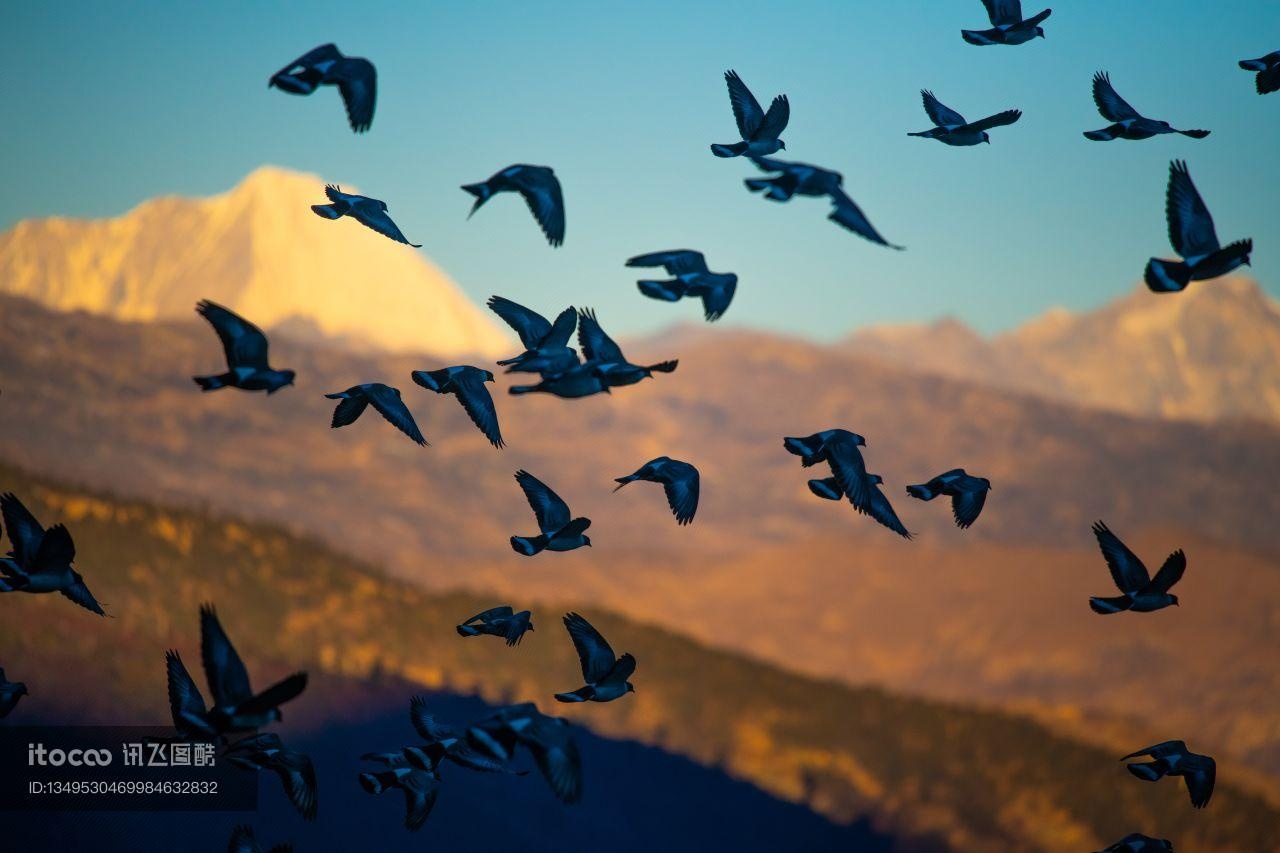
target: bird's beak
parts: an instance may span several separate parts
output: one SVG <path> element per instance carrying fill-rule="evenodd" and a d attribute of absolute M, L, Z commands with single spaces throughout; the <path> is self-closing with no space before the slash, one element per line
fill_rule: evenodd
<path fill-rule="evenodd" d="M 629 482 L 626 478 L 619 478 L 615 480 L 618 484 L 613 491 L 614 493 L 619 490 Z"/>

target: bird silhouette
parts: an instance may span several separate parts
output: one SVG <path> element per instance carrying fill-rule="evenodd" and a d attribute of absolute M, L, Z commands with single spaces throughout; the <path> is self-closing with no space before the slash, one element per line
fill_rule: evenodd
<path fill-rule="evenodd" d="M 1247 71 L 1257 72 L 1255 83 L 1258 94 L 1267 94 L 1280 90 L 1280 49 L 1257 59 L 1247 59 L 1239 62 L 1239 67 Z"/>
<path fill-rule="evenodd" d="M 228 853 L 263 853 L 263 849 L 257 841 L 253 829 L 246 825 L 241 825 L 234 828 L 228 847 Z M 271 847 L 268 853 L 292 853 L 294 847 L 290 844 L 280 844 Z"/>
<path fill-rule="evenodd" d="M 934 139 L 950 146 L 971 146 L 990 142 L 988 130 L 995 127 L 1013 124 L 1021 118 L 1021 111 L 1015 109 L 1002 112 L 971 123 L 957 112 L 944 105 L 928 90 L 921 90 L 924 108 L 935 127 L 927 131 L 907 133 L 910 136 Z"/>
<path fill-rule="evenodd" d="M 494 401 L 484 383 L 494 381 L 494 376 L 490 371 L 466 365 L 449 367 L 433 371 L 412 371 L 412 379 L 416 384 L 440 394 L 454 394 L 472 421 L 497 449 L 504 446 L 499 427 Z"/>
<path fill-rule="evenodd" d="M 642 280 L 637 282 L 639 290 L 648 297 L 673 303 L 685 297 L 701 298 L 707 322 L 718 320 L 728 308 L 736 290 L 738 279 L 735 273 L 715 273 L 708 270 L 703 253 L 692 250 L 681 249 L 651 253 L 630 258 L 625 264 L 629 267 L 662 267 L 675 278 L 664 281 Z"/>
<path fill-rule="evenodd" d="M 465 733 L 441 723 L 428 711 L 426 697 L 414 696 L 410 703 L 410 720 L 415 730 L 424 743 L 423 747 L 407 747 L 399 753 L 371 754 L 364 756 L 365 760 L 380 761 L 390 767 L 397 767 L 407 765 L 434 772 L 442 760 L 447 760 L 459 766 L 481 772 L 525 775 L 524 771 L 514 771 L 507 768 L 505 759 L 500 761 L 484 751 L 480 751 L 465 738 Z"/>
<path fill-rule="evenodd" d="M 1181 776 L 1185 782 L 1193 808 L 1204 808 L 1212 796 L 1216 775 L 1216 762 L 1212 757 L 1190 752 L 1182 740 L 1164 742 L 1139 750 L 1122 757 L 1122 761 L 1141 756 L 1149 756 L 1152 761 L 1130 763 L 1126 765 L 1132 775 L 1145 781 L 1156 781 L 1166 776 Z"/>
<path fill-rule="evenodd" d="M 581 800 L 584 786 L 581 756 L 568 720 L 541 714 L 532 702 L 505 707 L 469 727 L 466 734 L 468 741 L 497 760 L 506 762 L 512 759 L 519 744 L 529 751 L 552 792 L 563 802 L 571 804 Z"/>
<path fill-rule="evenodd" d="M 416 831 L 424 825 L 436 802 L 439 792 L 440 777 L 438 773 L 420 770 L 407 765 L 374 772 L 361 772 L 358 776 L 359 784 L 370 794 L 380 794 L 388 790 L 397 789 L 403 792 L 405 800 L 405 827 L 411 831 Z"/>
<path fill-rule="evenodd" d="M 741 138 L 740 142 L 729 144 L 711 144 L 711 150 L 717 157 L 726 158 L 745 155 L 766 156 L 786 147 L 779 137 L 788 124 L 790 109 L 787 95 L 779 95 L 775 97 L 766 113 L 749 89 L 735 71 L 729 69 L 724 75 L 734 116 Z"/>
<path fill-rule="evenodd" d="M 874 243 L 899 250 L 905 247 L 887 242 L 870 223 L 861 210 L 843 190 L 843 177 L 840 173 L 803 163 L 791 163 L 764 157 L 749 157 L 761 171 L 782 173 L 766 179 L 754 178 L 744 180 L 750 191 L 760 191 L 766 199 L 782 202 L 788 201 L 795 195 L 817 197 L 826 196 L 832 201 L 834 208 L 828 219 Z"/>
<path fill-rule="evenodd" d="M 287 65 L 269 79 L 269 86 L 291 94 L 309 96 L 321 85 L 337 85 L 342 97 L 352 130 L 358 133 L 366 132 L 371 126 L 376 105 L 377 79 L 375 66 L 368 59 L 344 56 L 333 43 L 329 43 L 313 49 Z"/>
<path fill-rule="evenodd" d="M 512 607 L 504 605 L 488 609 L 469 618 L 457 626 L 457 632 L 464 637 L 483 635 L 495 636 L 504 638 L 508 646 L 518 645 L 526 632 L 535 630 L 531 620 L 531 612 L 526 610 L 515 614 Z"/>
<path fill-rule="evenodd" d="M 220 734 L 253 731 L 269 723 L 283 719 L 280 706 L 301 694 L 307 685 L 307 673 L 298 671 L 257 694 L 252 690 L 247 669 L 220 623 L 212 604 L 203 604 L 200 609 L 202 663 L 213 699 L 213 706 L 209 709 L 208 718 Z"/>
<path fill-rule="evenodd" d="M 1155 577 L 1151 578 L 1144 563 L 1100 520 L 1093 525 L 1093 530 L 1114 582 L 1123 595 L 1115 597 L 1090 597 L 1090 605 L 1094 612 L 1105 615 L 1130 610 L 1137 612 L 1152 612 L 1179 603 L 1178 597 L 1168 591 L 1181 579 L 1186 567 L 1186 560 L 1183 550 L 1178 550 L 1169 555 Z"/>
<path fill-rule="evenodd" d="M 1094 101 L 1101 116 L 1114 123 L 1105 129 L 1083 132 L 1086 138 L 1096 141 L 1109 141 L 1114 139 L 1141 140 L 1164 134 L 1179 134 L 1200 140 L 1211 134 L 1208 130 L 1177 130 L 1165 121 L 1146 118 L 1141 115 L 1116 92 L 1106 72 L 1096 72 L 1092 84 Z"/>
<path fill-rule="evenodd" d="M 636 365 L 628 361 L 615 341 L 604 331 L 592 309 L 581 309 L 579 313 L 578 328 L 579 347 L 586 359 L 586 363 L 608 388 L 634 384 L 657 373 L 673 373 L 678 365 L 678 360 L 670 360 L 648 365 Z"/>
<path fill-rule="evenodd" d="M 286 748 L 277 734 L 264 733 L 240 739 L 225 748 L 224 756 L 235 766 L 249 770 L 270 770 L 280 778 L 287 796 L 294 808 L 307 820 L 313 820 L 317 812 L 317 780 L 312 760 L 303 753 Z"/>
<path fill-rule="evenodd" d="M 422 244 L 413 244 L 404 235 L 389 215 L 388 206 L 384 201 L 360 195 L 343 193 L 337 185 L 326 185 L 325 192 L 331 203 L 311 205 L 311 210 L 321 217 L 332 221 L 347 215 L 369 228 L 397 242 L 417 248 Z"/>
<path fill-rule="evenodd" d="M 528 372 L 552 375 L 570 368 L 579 363 L 578 355 L 568 344 L 577 324 L 577 311 L 573 307 L 565 308 L 552 323 L 541 315 L 515 302 L 496 295 L 488 299 L 488 307 L 493 311 L 516 332 L 526 350 L 515 357 L 498 361 L 499 365 L 508 366 L 507 372 Z"/>
<path fill-rule="evenodd" d="M 1138 833 L 1132 833 L 1097 853 L 1165 853 L 1172 853 L 1174 847 L 1169 841 L 1154 838 Z"/>
<path fill-rule="evenodd" d="M 21 682 L 11 682 L 7 680 L 4 669 L 0 667 L 0 719 L 7 717 L 14 709 L 22 697 L 29 695 L 26 685 Z"/>
<path fill-rule="evenodd" d="M 75 559 L 75 545 L 66 526 L 58 524 L 46 531 L 15 495 L 6 493 L 0 496 L 0 514 L 10 539 L 11 550 L 0 561 L 0 593 L 15 592 L 38 594 L 57 592 L 76 604 L 100 616 L 106 616 L 105 612 L 86 585 L 82 576 L 71 566 Z"/>
<path fill-rule="evenodd" d="M 583 534 L 591 526 L 591 519 L 583 517 L 571 518 L 569 507 L 555 492 L 527 471 L 519 470 L 515 477 L 533 510 L 541 533 L 533 537 L 512 536 L 510 540 L 513 550 L 525 556 L 533 556 L 544 550 L 567 551 L 591 545 L 591 539 Z"/>
<path fill-rule="evenodd" d="M 533 393 L 546 393 L 566 399 L 574 399 L 586 397 L 601 393 L 611 393 L 610 387 L 600 366 L 594 363 L 579 363 L 567 369 L 545 375 L 538 383 L 530 385 L 513 385 L 508 388 L 509 394 L 518 395 Z"/>
<path fill-rule="evenodd" d="M 500 170 L 484 182 L 465 185 L 461 188 L 475 197 L 468 219 L 494 195 L 501 192 L 518 192 L 524 199 L 551 246 L 558 247 L 563 243 L 565 234 L 565 209 L 560 182 L 550 167 L 521 164 L 516 164 Z"/>
<path fill-rule="evenodd" d="M 869 504 L 869 489 L 864 461 L 858 448 L 865 446 L 864 436 L 839 428 L 824 430 L 806 437 L 787 437 L 783 439 L 784 448 L 794 455 L 800 455 L 803 467 L 810 467 L 826 461 L 834 476 L 828 479 L 810 480 L 810 488 L 819 496 L 835 500 L 845 497 L 856 506 L 865 506 Z"/>
<path fill-rule="evenodd" d="M 1181 161 L 1172 161 L 1166 197 L 1166 212 L 1170 242 L 1182 261 L 1173 261 L 1151 258 L 1144 272 L 1144 280 L 1152 292 L 1174 292 L 1183 290 L 1192 280 L 1205 280 L 1222 276 L 1242 265 L 1249 265 L 1253 244 L 1250 238 L 1221 247 L 1209 211 L 1193 183 L 1185 163 Z"/>
<path fill-rule="evenodd" d="M 1051 15 L 1052 9 L 1046 9 L 1029 19 L 1023 19 L 1020 0 L 983 0 L 992 28 L 987 30 L 961 30 L 962 36 L 967 43 L 980 46 L 997 45 L 1018 45 L 1023 44 L 1037 37 L 1044 38 L 1045 34 L 1040 24 Z"/>
<path fill-rule="evenodd" d="M 620 657 L 616 657 L 612 649 L 599 632 L 584 617 L 572 612 L 563 617 L 563 621 L 578 654 L 585 685 L 574 691 L 555 694 L 556 700 L 563 703 L 573 703 L 589 701 L 600 702 L 611 702 L 635 690 L 629 679 L 636 669 L 636 660 L 631 654 L 625 653 Z"/>
<path fill-rule="evenodd" d="M 977 519 L 983 508 L 987 494 L 992 487 L 989 479 L 969 475 L 961 467 L 940 474 L 924 484 L 907 486 L 907 491 L 910 496 L 924 501 L 930 501 L 939 495 L 948 495 L 951 499 L 953 515 L 957 526 L 963 529 L 970 527 Z"/>
<path fill-rule="evenodd" d="M 200 740 L 209 741 L 223 739 L 223 735 L 211 719 L 204 698 L 177 651 L 170 648 L 166 653 L 167 692 L 172 722 L 177 735 L 172 739 L 177 741 Z"/>
<path fill-rule="evenodd" d="M 420 446 L 428 446 L 413 417 L 403 402 L 400 390 L 381 383 L 365 383 L 337 393 L 325 394 L 326 398 L 340 400 L 334 412 L 330 427 L 337 429 L 354 423 L 370 404 L 390 423 Z"/>
<path fill-rule="evenodd" d="M 697 468 L 686 462 L 663 456 L 647 462 L 635 473 L 614 479 L 619 485 L 615 488 L 615 492 L 627 484 L 639 480 L 662 484 L 671 510 L 680 525 L 690 524 L 697 510 L 700 488 L 700 476 Z"/>
<path fill-rule="evenodd" d="M 260 328 L 232 311 L 209 300 L 202 300 L 197 305 L 196 312 L 209 322 L 217 334 L 223 346 L 228 369 L 224 374 L 193 377 L 194 382 L 205 392 L 225 387 L 233 387 L 248 391 L 265 390 L 269 395 L 293 383 L 296 375 L 294 370 L 276 370 L 270 367 L 268 359 L 268 340 Z"/>

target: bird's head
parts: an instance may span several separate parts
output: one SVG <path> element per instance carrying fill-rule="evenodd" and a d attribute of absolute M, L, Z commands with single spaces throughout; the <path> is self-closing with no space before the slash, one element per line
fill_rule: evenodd
<path fill-rule="evenodd" d="M 18 686 L 17 695 L 22 696 L 26 696 L 30 694 L 24 682 Z"/>
<path fill-rule="evenodd" d="M 1174 594 L 1170 594 L 1170 601 L 1173 606 L 1180 606 L 1178 596 Z"/>
<path fill-rule="evenodd" d="M 584 535 L 583 538 L 584 545 L 587 547 L 592 547 L 592 542 L 589 536 Z"/>
<path fill-rule="evenodd" d="M 1042 38 L 1046 38 L 1045 31 L 1042 27 L 1037 26 L 1036 31 L 1036 36 Z"/>
<path fill-rule="evenodd" d="M 883 483 L 883 479 L 880 475 L 876 474 L 870 474 L 867 479 L 870 484 L 875 485 L 879 485 Z"/>
<path fill-rule="evenodd" d="M 988 133 L 984 131 L 982 134 L 982 141 L 987 144 L 990 144 L 990 138 Z"/>
<path fill-rule="evenodd" d="M 389 210 L 387 203 L 384 201 L 379 201 L 379 205 L 381 210 L 385 212 Z"/>
<path fill-rule="evenodd" d="M 296 371 L 292 370 L 283 370 L 278 372 L 279 374 L 277 382 L 268 389 L 268 395 L 272 394 L 281 388 L 293 385 L 296 377 Z"/>
<path fill-rule="evenodd" d="M 786 146 L 785 141 L 784 141 L 780 139 L 778 141 L 780 150 L 786 150 Z"/>
<path fill-rule="evenodd" d="M 484 370 L 483 373 L 484 381 L 489 382 L 494 382 L 495 378 L 494 374 L 488 370 Z"/>
<path fill-rule="evenodd" d="M 281 710 L 277 707 L 272 709 L 267 715 L 268 719 L 272 721 L 279 722 L 283 720 L 283 715 Z"/>
<path fill-rule="evenodd" d="M 626 692 L 630 693 L 634 693 L 635 691 L 634 685 L 630 682 L 626 682 Z"/>

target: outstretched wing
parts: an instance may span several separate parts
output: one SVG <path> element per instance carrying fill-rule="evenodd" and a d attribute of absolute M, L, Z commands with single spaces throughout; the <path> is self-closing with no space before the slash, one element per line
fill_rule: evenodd
<path fill-rule="evenodd" d="M 208 300 L 201 300 L 195 310 L 210 323 L 222 343 L 228 367 L 232 369 L 243 366 L 264 370 L 268 369 L 268 340 L 259 327 L 226 308 Z"/>
<path fill-rule="evenodd" d="M 710 322 L 718 320 L 725 312 L 731 303 L 737 287 L 737 281 L 735 277 L 723 283 L 703 291 L 702 299 L 705 319 Z"/>
<path fill-rule="evenodd" d="M 511 300 L 495 295 L 488 300 L 487 305 L 493 311 L 516 332 L 526 349 L 536 349 L 553 329 L 552 324 L 543 316 Z"/>
<path fill-rule="evenodd" d="M 967 123 L 963 116 L 957 112 L 942 104 L 930 90 L 921 90 L 924 108 L 930 119 L 936 126 L 962 126 Z"/>
<path fill-rule="evenodd" d="M 773 101 L 763 120 L 757 130 L 754 139 L 759 140 L 776 140 L 785 129 L 788 123 L 790 113 L 789 100 L 786 95 L 778 95 Z"/>
<path fill-rule="evenodd" d="M 418 734 L 424 741 L 435 742 L 456 737 L 456 733 L 452 728 L 439 723 L 427 709 L 427 699 L 422 696 L 415 696 L 411 699 L 410 716 L 411 723 Z M 476 617 L 472 617 L 468 622 L 486 614 L 480 614 Z"/>
<path fill-rule="evenodd" d="M 206 710 L 205 701 L 199 689 L 185 667 L 178 653 L 170 649 L 166 654 L 167 687 L 171 716 L 175 726 L 180 730 L 185 728 L 182 720 L 205 715 Z"/>
<path fill-rule="evenodd" d="M 830 194 L 835 209 L 827 216 L 830 220 L 874 243 L 899 250 L 904 247 L 890 243 L 882 237 L 870 223 L 859 207 L 844 193 L 842 189 L 836 188 Z"/>
<path fill-rule="evenodd" d="M 587 620 L 576 613 L 571 612 L 564 617 L 563 621 L 579 655 L 582 672 L 587 684 L 596 684 L 606 678 L 614 667 L 616 662 L 615 654 L 605 639 Z"/>
<path fill-rule="evenodd" d="M 563 802 L 571 804 L 581 800 L 583 784 L 581 758 L 576 742 L 564 726 L 551 718 L 539 717 L 524 734 L 523 739 L 533 755 L 540 771 L 555 795 Z"/>
<path fill-rule="evenodd" d="M 495 447 L 502 448 L 504 444 L 500 431 L 495 405 L 484 381 L 473 375 L 466 375 L 455 378 L 456 396 L 471 420 L 483 433 Z"/>
<path fill-rule="evenodd" d="M 306 672 L 299 672 L 291 675 L 264 690 L 259 694 L 250 698 L 239 704 L 237 708 L 238 713 L 249 715 L 255 715 L 268 713 L 301 694 L 306 688 L 308 677 Z"/>
<path fill-rule="evenodd" d="M 488 609 L 465 620 L 462 624 L 466 625 L 478 621 L 484 623 L 488 623 L 497 618 L 509 618 L 513 616 L 514 612 L 512 607 L 503 605 Z"/>
<path fill-rule="evenodd" d="M 300 814 L 307 820 L 314 820 L 317 809 L 317 782 L 314 767 L 310 758 L 302 753 L 286 749 L 274 756 L 271 766 L 282 780 L 287 797 Z"/>
<path fill-rule="evenodd" d="M 366 59 L 360 58 L 346 58 L 336 64 L 332 73 L 339 79 L 338 84 L 352 130 L 358 133 L 366 132 L 370 127 L 373 119 L 376 103 L 376 70 L 373 64 Z"/>
<path fill-rule="evenodd" d="M 399 784 L 405 794 L 406 808 L 405 827 L 412 831 L 419 829 L 424 825 L 437 800 L 439 792 L 438 782 L 430 773 L 416 769 L 400 777 Z"/>
<path fill-rule="evenodd" d="M 592 309 L 579 309 L 578 331 L 579 347 L 589 360 L 608 362 L 624 362 L 625 358 L 619 346 L 605 333 Z"/>
<path fill-rule="evenodd" d="M 708 271 L 703 253 L 694 250 L 683 249 L 650 253 L 633 257 L 626 262 L 627 267 L 651 267 L 662 266 L 669 274 L 674 275 Z"/>
<path fill-rule="evenodd" d="M 1193 183 L 1184 161 L 1172 161 L 1167 191 L 1166 210 L 1170 241 L 1174 249 L 1184 258 L 1201 256 L 1214 252 L 1220 248 L 1212 217 Z"/>
<path fill-rule="evenodd" d="M 541 532 L 551 534 L 563 528 L 571 519 L 571 514 L 568 506 L 560 497 L 541 481 L 525 470 L 519 470 L 515 476 L 530 505 L 534 512 Z"/>
<path fill-rule="evenodd" d="M 1184 756 L 1180 761 L 1179 766 L 1183 773 L 1193 807 L 1202 808 L 1206 806 L 1211 798 L 1216 778 L 1216 763 L 1214 759 L 1208 756 L 1191 753 Z"/>
<path fill-rule="evenodd" d="M 1016 122 L 1021 118 L 1022 114 L 1021 110 L 1014 109 L 1004 111 L 987 117 L 968 125 L 968 129 L 975 132 L 985 131 L 995 127 L 1009 125 Z"/>
<path fill-rule="evenodd" d="M 1124 756 L 1119 760 L 1123 761 L 1140 756 L 1149 756 L 1154 759 L 1164 758 L 1173 755 L 1181 755 L 1187 752 L 1185 744 L 1182 740 L 1173 740 L 1159 743 L 1136 751 Z"/>
<path fill-rule="evenodd" d="M 959 528 L 966 529 L 975 522 L 983 508 L 987 493 L 986 489 L 980 489 L 973 491 L 959 492 L 952 497 L 952 509 L 956 524 Z"/>
<path fill-rule="evenodd" d="M 577 321 L 577 311 L 572 306 L 562 311 L 556 318 L 551 327 L 550 331 L 541 342 L 543 347 L 566 347 L 576 327 Z"/>
<path fill-rule="evenodd" d="M 428 443 L 421 433 L 414 419 L 396 389 L 383 385 L 376 385 L 367 389 L 365 393 L 369 401 L 383 417 L 419 445 L 424 447 Z"/>
<path fill-rule="evenodd" d="M 681 463 L 676 467 L 677 475 L 664 484 L 664 490 L 669 505 L 679 524 L 683 525 L 688 524 L 693 520 L 698 505 L 700 488 L 700 474 L 694 466 L 687 463 Z"/>
<path fill-rule="evenodd" d="M 228 847 L 228 853 L 262 853 L 262 849 L 257 843 L 255 835 L 251 827 L 246 825 L 235 826 Z"/>
<path fill-rule="evenodd" d="M 9 534 L 13 559 L 24 570 L 30 570 L 38 552 L 45 533 L 44 529 L 30 512 L 13 493 L 0 494 L 0 513 L 3 517 L 3 523 Z"/>
<path fill-rule="evenodd" d="M 317 63 L 342 60 L 342 55 L 335 44 L 330 43 L 316 47 L 282 68 L 272 76 L 270 82 L 286 91 L 296 94 L 310 94 L 324 76 L 313 68 Z"/>
<path fill-rule="evenodd" d="M 868 503 L 866 508 L 858 507 L 859 511 L 869 515 L 882 525 L 907 539 L 911 539 L 912 535 L 901 522 L 891 504 L 878 485 L 867 483 Z"/>
<path fill-rule="evenodd" d="M 629 653 L 624 653 L 616 662 L 604 680 L 611 683 L 624 683 L 634 674 L 637 663 L 635 658 Z"/>
<path fill-rule="evenodd" d="M 1183 576 L 1186 566 L 1186 560 L 1184 552 L 1180 549 L 1170 554 L 1149 584 L 1151 590 L 1161 593 L 1167 593 Z"/>
<path fill-rule="evenodd" d="M 1020 0 L 983 0 L 989 19 L 993 27 L 998 27 L 1016 24 L 1022 21 L 1022 13 Z"/>
<path fill-rule="evenodd" d="M 225 632 L 212 604 L 203 604 L 200 609 L 202 664 L 216 706 L 234 706 L 251 697 L 252 691 L 246 667 Z"/>
<path fill-rule="evenodd" d="M 1118 94 L 1112 85 L 1108 73 L 1099 71 L 1095 73 L 1092 83 L 1093 96 L 1096 106 L 1103 117 L 1110 121 L 1117 122 L 1140 118 L 1140 114 L 1123 99 Z"/>
<path fill-rule="evenodd" d="M 1147 585 L 1150 580 L 1148 571 L 1140 559 L 1102 522 L 1098 521 L 1092 527 L 1102 553 L 1110 570 L 1114 583 L 1121 592 L 1129 593 L 1138 591 Z"/>
<path fill-rule="evenodd" d="M 516 186 L 551 245 L 558 246 L 562 244 L 565 236 L 565 210 L 561 186 L 553 171 L 546 167 L 523 166 L 508 176 Z"/>
<path fill-rule="evenodd" d="M 422 244 L 413 244 L 406 238 L 384 208 L 371 201 L 354 205 L 351 214 L 360 222 L 371 229 L 393 240 L 417 248 Z"/>
<path fill-rule="evenodd" d="M 764 113 L 759 103 L 746 85 L 734 70 L 725 71 L 725 78 L 733 111 L 742 140 L 752 140 L 764 120 Z"/>
<path fill-rule="evenodd" d="M 100 616 L 106 615 L 102 607 L 82 580 L 76 580 L 75 582 L 60 591 L 64 597 L 78 605 Z"/>
<path fill-rule="evenodd" d="M 864 461 L 857 445 L 851 437 L 845 434 L 837 433 L 828 440 L 824 447 L 825 455 L 838 485 L 842 492 L 854 506 L 864 508 L 869 505 L 870 491 Z"/>

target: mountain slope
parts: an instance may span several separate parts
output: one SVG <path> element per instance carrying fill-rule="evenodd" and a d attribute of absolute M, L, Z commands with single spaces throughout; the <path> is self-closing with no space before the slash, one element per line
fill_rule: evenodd
<path fill-rule="evenodd" d="M 22 295 L 59 310 L 81 309 L 126 320 L 187 319 L 201 297 L 220 301 L 266 328 L 279 326 L 396 351 L 495 354 L 510 347 L 509 340 L 488 315 L 470 303 L 453 282 L 418 251 L 393 242 L 349 219 L 329 223 L 312 214 L 309 205 L 323 202 L 323 179 L 264 166 L 226 193 L 206 199 L 156 198 L 117 218 L 91 221 L 57 218 L 23 221 L 0 236 L 0 292 Z"/>

